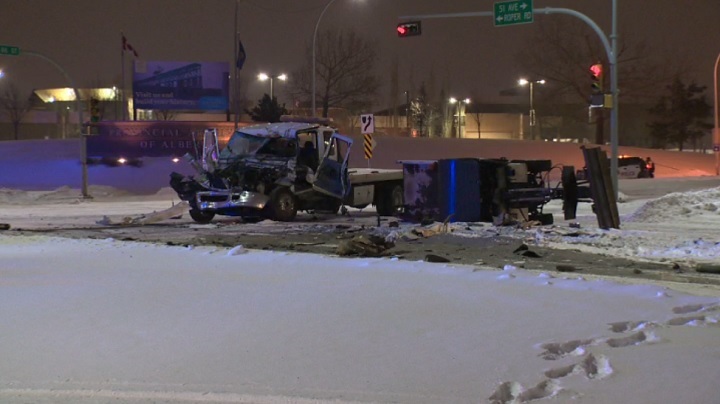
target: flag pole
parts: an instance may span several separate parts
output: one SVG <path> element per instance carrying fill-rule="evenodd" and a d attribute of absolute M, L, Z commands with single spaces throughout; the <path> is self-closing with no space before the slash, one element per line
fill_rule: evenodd
<path fill-rule="evenodd" d="M 239 0 L 235 0 L 235 9 L 233 33 L 234 59 L 232 64 L 234 68 L 233 69 L 234 74 L 233 81 L 233 89 L 232 93 L 234 98 L 233 100 L 234 118 L 234 128 L 236 131 L 238 127 L 239 117 L 239 106 L 238 85 L 237 81 L 238 73 L 238 67 L 237 65 L 239 49 L 238 34 L 238 14 Z"/>
<path fill-rule="evenodd" d="M 126 119 L 126 113 L 127 109 L 125 103 L 125 64 L 124 60 L 125 50 L 125 40 L 124 33 L 121 32 L 122 47 L 121 50 L 121 98 L 122 120 L 125 121 Z"/>

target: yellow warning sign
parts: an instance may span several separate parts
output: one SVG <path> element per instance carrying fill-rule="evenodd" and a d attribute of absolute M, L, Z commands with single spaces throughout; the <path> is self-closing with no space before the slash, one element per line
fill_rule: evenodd
<path fill-rule="evenodd" d="M 365 159 L 369 160 L 370 159 L 372 158 L 373 145 L 373 141 L 372 134 L 368 133 L 367 133 L 365 134 L 364 135 L 364 153 Z"/>

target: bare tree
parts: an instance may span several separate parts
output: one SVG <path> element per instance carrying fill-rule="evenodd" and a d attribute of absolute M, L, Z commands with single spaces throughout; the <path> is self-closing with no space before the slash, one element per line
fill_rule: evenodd
<path fill-rule="evenodd" d="M 481 106 L 483 103 L 482 99 L 478 93 L 473 93 L 471 96 L 472 103 L 472 107 L 467 110 L 466 114 L 472 118 L 473 122 L 475 122 L 479 139 L 482 138 L 482 126 L 486 117 L 484 113 L 480 112 L 482 110 Z"/>
<path fill-rule="evenodd" d="M 24 98 L 20 94 L 19 88 L 14 83 L 9 83 L 4 86 L 0 100 L 0 109 L 10 120 L 12 124 L 14 133 L 14 139 L 19 141 L 19 126 L 26 114 L 32 107 L 31 97 Z"/>
<path fill-rule="evenodd" d="M 417 91 L 417 96 L 411 101 L 410 106 L 412 123 L 412 127 L 418 130 L 419 136 L 424 137 L 442 137 L 445 135 L 437 128 L 442 128 L 442 122 L 444 115 L 442 111 L 442 104 L 431 100 L 425 83 L 423 82 Z"/>
<path fill-rule="evenodd" d="M 346 108 L 349 104 L 356 106 L 360 104 L 370 106 L 376 95 L 380 82 L 379 78 L 373 73 L 377 59 L 376 45 L 362 38 L 352 31 L 339 31 L 330 29 L 318 34 L 316 54 L 316 93 L 317 101 L 322 107 L 322 116 L 326 118 L 330 107 Z M 312 50 L 308 48 L 305 66 L 293 74 L 294 79 L 290 87 L 290 93 L 297 99 L 311 101 L 312 97 Z"/>
<path fill-rule="evenodd" d="M 589 68 L 593 63 L 601 62 L 604 68 L 604 89 L 607 94 L 610 90 L 610 68 L 605 51 L 597 34 L 584 23 L 575 19 L 561 17 L 554 19 L 547 19 L 538 24 L 535 36 L 527 41 L 516 57 L 524 73 L 535 78 L 547 79 L 549 85 L 544 87 L 541 97 L 545 106 L 554 103 L 580 102 L 586 107 L 592 91 Z M 650 55 L 648 47 L 642 42 L 631 44 L 621 37 L 618 52 L 618 77 L 623 99 L 645 100 L 657 96 L 658 82 L 669 82 L 677 73 L 687 69 L 679 62 L 670 63 L 666 60 L 654 60 Z M 600 144 L 604 143 L 604 123 L 605 117 L 601 111 L 596 122 L 596 143 Z M 587 110 L 583 107 L 578 109 L 578 121 L 586 118 Z"/>

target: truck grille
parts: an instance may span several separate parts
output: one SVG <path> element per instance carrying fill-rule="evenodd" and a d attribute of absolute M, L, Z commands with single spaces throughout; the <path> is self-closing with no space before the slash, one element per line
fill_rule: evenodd
<path fill-rule="evenodd" d="M 201 202 L 224 202 L 228 200 L 228 196 L 226 195 L 211 195 L 203 194 L 198 196 Z"/>

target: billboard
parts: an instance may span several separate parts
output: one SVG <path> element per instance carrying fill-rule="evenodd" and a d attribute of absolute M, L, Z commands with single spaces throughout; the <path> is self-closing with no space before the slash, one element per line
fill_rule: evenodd
<path fill-rule="evenodd" d="M 217 129 L 219 145 L 223 148 L 234 131 L 234 122 L 191 122 L 169 121 L 143 121 L 121 122 L 104 121 L 92 125 L 95 134 L 87 136 L 87 153 L 88 157 L 129 158 L 154 157 L 180 157 L 187 153 L 195 154 L 196 147 L 202 148 L 202 139 L 205 129 Z M 244 127 L 250 123 L 239 123 L 238 127 Z"/>
<path fill-rule="evenodd" d="M 229 62 L 180 62 L 158 61 L 138 61 L 134 62 L 133 77 L 134 109 L 163 110 L 223 111 L 228 109 L 229 79 Z"/>

